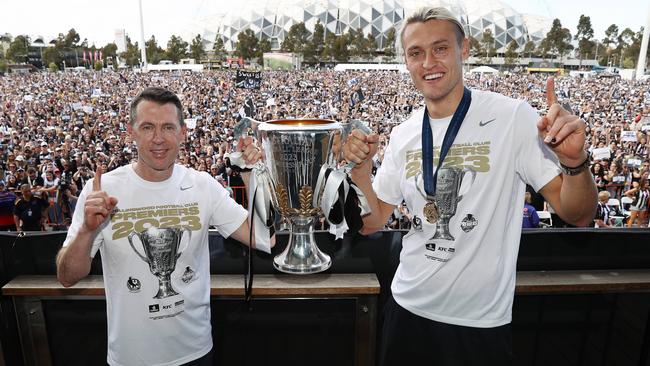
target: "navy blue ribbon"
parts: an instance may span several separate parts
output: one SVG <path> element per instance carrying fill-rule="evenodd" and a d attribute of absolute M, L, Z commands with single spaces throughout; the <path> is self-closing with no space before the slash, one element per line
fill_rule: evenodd
<path fill-rule="evenodd" d="M 463 96 L 456 110 L 446 131 L 441 148 L 437 166 L 435 173 L 433 171 L 433 141 L 432 130 L 430 124 L 428 111 L 425 106 L 422 128 L 423 178 L 424 180 L 424 188 L 427 195 L 431 198 L 435 196 L 437 181 L 437 174 L 448 152 L 451 147 L 471 104 L 471 93 L 469 89 L 464 88 Z"/>

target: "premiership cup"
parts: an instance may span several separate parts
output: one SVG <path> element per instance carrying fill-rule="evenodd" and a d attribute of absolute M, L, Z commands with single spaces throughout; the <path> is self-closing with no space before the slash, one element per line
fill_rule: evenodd
<path fill-rule="evenodd" d="M 276 120 L 259 124 L 257 128 L 258 139 L 261 143 L 267 169 L 273 190 L 272 203 L 278 213 L 288 221 L 290 226 L 289 239 L 286 249 L 279 255 L 274 258 L 274 267 L 281 272 L 296 274 L 308 274 L 326 271 L 331 265 L 331 258 L 319 249 L 315 241 L 313 231 L 314 222 L 321 214 L 322 176 L 319 180 L 320 173 L 327 167 L 336 168 L 335 145 L 340 142 L 342 127 L 340 123 L 331 120 L 313 119 L 300 119 L 298 120 Z"/>
<path fill-rule="evenodd" d="M 189 246 L 191 235 L 191 231 L 186 228 L 163 228 L 151 227 L 140 233 L 134 231 L 129 234 L 128 240 L 132 248 L 140 258 L 148 264 L 152 274 L 158 278 L 159 282 L 158 292 L 153 298 L 160 299 L 179 294 L 173 288 L 171 284 L 171 275 L 175 269 L 177 260 L 185 249 Z M 144 255 L 136 248 L 133 242 L 133 236 L 137 236 L 140 240 L 144 251 Z M 179 250 L 184 231 L 187 233 L 187 242 L 183 250 Z"/>
<path fill-rule="evenodd" d="M 449 231 L 449 221 L 456 213 L 457 206 L 463 196 L 459 195 L 462 183 L 467 173 L 471 175 L 470 187 L 475 180 L 476 172 L 471 169 L 463 169 L 456 167 L 445 167 L 438 170 L 436 189 L 436 201 L 438 209 L 439 217 L 436 227 L 436 231 L 432 239 L 456 240 Z"/>

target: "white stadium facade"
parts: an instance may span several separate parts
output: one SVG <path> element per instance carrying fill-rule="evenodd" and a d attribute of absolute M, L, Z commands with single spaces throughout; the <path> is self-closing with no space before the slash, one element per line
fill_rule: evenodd
<path fill-rule="evenodd" d="M 305 0 L 274 0 L 270 1 L 252 0 L 244 3 L 234 11 L 215 18 L 203 20 L 199 26 L 207 43 L 206 48 L 210 49 L 217 35 L 221 36 L 228 51 L 233 50 L 239 33 L 249 29 L 253 30 L 260 39 L 269 39 L 274 50 L 280 49 L 282 42 L 292 25 L 303 22 L 309 32 L 313 32 L 315 24 L 319 21 L 331 34 L 345 34 L 350 29 L 361 29 L 364 34 L 373 34 L 378 51 L 387 47 L 388 32 L 393 28 L 398 29 L 403 19 L 419 8 L 425 6 L 443 6 L 454 12 L 465 26 L 466 33 L 480 41 L 486 28 L 490 30 L 495 39 L 497 52 L 503 53 L 510 42 L 514 39 L 522 50 L 527 41 L 539 42 L 551 28 L 552 20 L 538 15 L 528 15 L 520 14 L 511 7 L 499 0 Z"/>

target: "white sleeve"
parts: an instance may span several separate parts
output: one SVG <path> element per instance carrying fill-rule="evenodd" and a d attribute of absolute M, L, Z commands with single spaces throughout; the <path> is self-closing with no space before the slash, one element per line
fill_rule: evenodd
<path fill-rule="evenodd" d="M 516 152 L 516 169 L 518 174 L 524 182 L 532 186 L 537 192 L 553 179 L 561 173 L 556 155 L 542 140 L 538 134 L 537 123 L 540 118 L 536 110 L 531 107 L 528 103 L 521 101 L 517 107 L 514 120 L 515 142 L 517 143 Z"/>
<path fill-rule="evenodd" d="M 93 180 L 91 179 L 84 186 L 77 200 L 70 227 L 68 229 L 66 239 L 64 240 L 63 247 L 68 246 L 76 237 L 84 221 L 84 208 L 87 195 L 91 192 Z M 94 258 L 95 254 L 104 242 L 101 230 L 99 230 L 95 238 L 94 238 L 91 251 L 90 256 Z M 106 222 L 102 227 L 102 230 L 105 226 Z M 111 220 L 107 220 L 108 223 Z"/>

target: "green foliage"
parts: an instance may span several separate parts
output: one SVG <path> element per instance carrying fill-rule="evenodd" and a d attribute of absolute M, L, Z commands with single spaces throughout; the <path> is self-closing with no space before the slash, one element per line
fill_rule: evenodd
<path fill-rule="evenodd" d="M 256 56 L 258 60 L 257 62 L 259 65 L 263 65 L 263 53 L 270 52 L 271 50 L 271 44 L 269 40 L 268 39 L 264 39 L 259 42 L 259 45 Z"/>
<path fill-rule="evenodd" d="M 529 41 L 524 45 L 523 54 L 530 58 L 535 50 L 535 42 L 533 41 Z"/>
<path fill-rule="evenodd" d="M 519 46 L 515 40 L 512 40 L 508 45 L 506 50 L 505 55 L 504 63 L 507 65 L 514 65 L 517 58 L 518 54 L 517 50 Z"/>
<path fill-rule="evenodd" d="M 54 72 L 60 71 L 59 70 L 59 68 L 57 64 L 53 62 L 51 62 L 48 67 L 49 71 Z"/>
<path fill-rule="evenodd" d="M 348 35 L 342 35 L 338 36 L 328 32 L 325 40 L 325 44 L 321 55 L 324 59 L 329 60 L 334 60 L 340 62 L 348 62 L 350 54 L 348 48 Z"/>
<path fill-rule="evenodd" d="M 205 58 L 206 52 L 203 45 L 203 40 L 201 36 L 202 35 L 197 35 L 192 41 L 190 45 L 190 56 L 198 62 L 202 59 Z"/>
<path fill-rule="evenodd" d="M 479 57 L 484 52 L 482 48 L 481 44 L 475 37 L 471 36 L 469 36 L 470 50 L 470 55 L 472 56 Z"/>
<path fill-rule="evenodd" d="M 63 59 L 63 54 L 59 47 L 48 47 L 44 49 L 42 54 L 43 56 L 43 65 L 49 65 L 53 64 L 58 65 L 62 65 Z"/>
<path fill-rule="evenodd" d="M 140 52 L 137 41 L 134 45 L 131 42 L 130 37 L 126 36 L 126 51 L 121 54 L 121 56 L 125 61 L 127 65 L 132 67 L 134 66 L 138 66 L 140 62 Z"/>
<path fill-rule="evenodd" d="M 485 29 L 482 35 L 482 39 L 480 41 L 480 46 L 481 51 L 479 59 L 479 63 L 484 64 L 492 64 L 492 59 L 496 54 L 495 40 L 493 35 L 490 29 Z"/>
<path fill-rule="evenodd" d="M 559 19 L 554 19 L 551 29 L 547 34 L 543 42 L 546 41 L 545 48 L 545 56 L 549 52 L 557 56 L 561 57 L 574 47 L 571 44 L 571 39 L 572 39 L 570 31 L 566 28 L 563 28 L 561 23 Z"/>
<path fill-rule="evenodd" d="M 602 41 L 602 43 L 609 47 L 613 45 L 616 45 L 613 47 L 616 47 L 617 43 L 619 28 L 615 24 L 611 24 L 605 31 L 605 37 Z"/>
<path fill-rule="evenodd" d="M 0 59 L 0 72 L 3 73 L 7 71 L 7 63 L 4 59 Z"/>
<path fill-rule="evenodd" d="M 179 63 L 180 59 L 187 57 L 188 42 L 186 42 L 179 36 L 172 35 L 170 39 L 167 44 L 166 57 L 174 63 Z"/>
<path fill-rule="evenodd" d="M 289 30 L 281 46 L 281 51 L 288 52 L 303 53 L 303 54 L 309 43 L 309 32 L 306 28 L 304 22 L 300 22 L 292 25 Z"/>
<path fill-rule="evenodd" d="M 63 37 L 61 46 L 69 48 L 74 47 L 79 43 L 80 37 L 79 35 L 74 28 L 73 28 L 69 30 L 67 34 Z"/>
<path fill-rule="evenodd" d="M 585 57 L 591 57 L 594 52 L 595 43 L 591 39 L 593 38 L 594 32 L 591 23 L 590 17 L 581 14 L 574 39 L 578 41 L 578 48 L 579 56 L 581 60 Z"/>
<path fill-rule="evenodd" d="M 118 61 L 117 60 L 117 45 L 114 43 L 109 43 L 102 47 L 101 50 L 104 59 L 107 60 L 110 58 L 112 61 L 113 65 L 117 65 Z"/>
<path fill-rule="evenodd" d="M 388 30 L 386 43 L 384 48 L 383 51 L 386 56 L 393 57 L 396 55 L 395 43 L 396 39 L 396 31 L 394 27 Z"/>
<path fill-rule="evenodd" d="M 235 55 L 239 56 L 246 60 L 250 60 L 257 56 L 259 46 L 259 42 L 257 37 L 254 32 L 250 29 L 246 29 L 245 31 L 238 34 L 238 39 L 235 50 Z"/>
<path fill-rule="evenodd" d="M 15 62 L 26 62 L 28 53 L 28 47 L 31 42 L 30 38 L 25 35 L 20 35 L 15 37 L 13 41 L 11 42 L 7 51 L 6 52 L 6 58 Z"/>
<path fill-rule="evenodd" d="M 225 46 L 224 44 L 223 37 L 219 34 L 218 34 L 215 39 L 215 40 L 213 48 L 214 55 L 216 59 L 221 60 L 225 58 L 226 54 Z"/>
<path fill-rule="evenodd" d="M 97 71 L 101 71 L 103 67 L 103 62 L 100 60 L 98 60 L 94 62 L 94 70 Z"/>
<path fill-rule="evenodd" d="M 165 56 L 165 52 L 157 43 L 155 36 L 152 35 L 150 39 L 145 42 L 145 50 L 148 62 L 152 64 L 158 64 Z"/>

